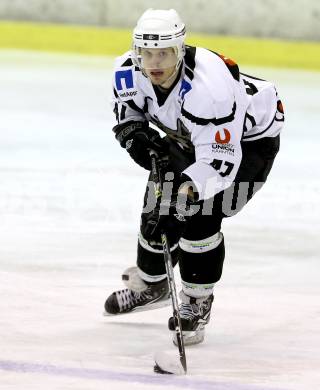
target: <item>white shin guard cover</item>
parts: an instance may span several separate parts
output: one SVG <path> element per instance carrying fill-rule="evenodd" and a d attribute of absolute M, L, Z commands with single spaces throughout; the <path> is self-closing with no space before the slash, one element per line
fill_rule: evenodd
<path fill-rule="evenodd" d="M 221 242 L 222 242 L 223 238 L 223 235 L 220 231 L 212 236 L 202 240 L 193 240 L 193 241 L 182 238 L 180 239 L 179 244 L 180 247 L 183 251 L 191 253 L 202 253 L 210 251 L 218 247 Z"/>
<path fill-rule="evenodd" d="M 141 269 L 137 267 L 137 271 L 140 278 L 144 280 L 145 282 L 150 283 L 156 283 L 161 281 L 165 279 L 167 276 L 166 274 L 158 275 L 151 275 L 147 274 L 141 270 Z"/>
<path fill-rule="evenodd" d="M 214 287 L 214 283 L 208 284 L 198 284 L 190 283 L 183 281 L 182 282 L 182 290 L 184 294 L 190 297 L 197 298 L 197 299 L 206 298 L 212 294 L 213 294 Z"/>
<path fill-rule="evenodd" d="M 149 285 L 148 283 L 156 283 L 161 281 L 166 278 L 166 274 L 162 275 L 153 276 L 145 273 L 138 267 L 130 267 L 124 271 L 122 275 L 122 279 L 124 283 L 127 288 L 136 292 L 142 292 L 147 289 Z"/>
<path fill-rule="evenodd" d="M 145 291 L 148 287 L 148 286 L 145 282 L 140 276 L 139 274 L 138 267 L 130 267 L 123 272 L 122 276 L 122 280 L 125 285 L 127 288 L 136 292 L 140 292 Z"/>

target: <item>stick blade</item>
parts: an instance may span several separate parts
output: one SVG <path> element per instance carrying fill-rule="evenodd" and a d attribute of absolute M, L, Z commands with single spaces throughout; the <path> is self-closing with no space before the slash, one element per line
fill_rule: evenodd
<path fill-rule="evenodd" d="M 166 371 L 159 366 L 157 362 L 155 362 L 154 368 L 154 372 L 160 374 L 167 374 L 171 375 L 174 373 L 172 372 Z"/>
<path fill-rule="evenodd" d="M 172 354 L 168 352 L 161 351 L 156 353 L 154 359 L 155 361 L 154 372 L 161 374 L 165 374 L 184 375 L 187 373 L 186 367 L 184 367 L 179 357 L 176 353 Z"/>

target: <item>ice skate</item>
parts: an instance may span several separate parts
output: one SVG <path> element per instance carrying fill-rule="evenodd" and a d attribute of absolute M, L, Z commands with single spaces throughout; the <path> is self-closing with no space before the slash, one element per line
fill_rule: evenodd
<path fill-rule="evenodd" d="M 203 342 L 205 334 L 205 325 L 209 322 L 212 303 L 214 298 L 212 294 L 206 298 L 192 298 L 181 292 L 180 297 L 182 302 L 179 306 L 179 311 L 180 315 L 184 341 L 185 345 L 190 345 L 197 344 Z M 170 316 L 168 324 L 169 330 L 173 331 L 173 341 L 175 345 L 177 345 L 174 321 L 173 317 Z"/>
<path fill-rule="evenodd" d="M 137 267 L 127 269 L 123 276 L 123 280 L 128 288 L 116 291 L 108 297 L 105 303 L 105 316 L 123 314 L 140 311 L 151 310 L 170 305 L 170 297 L 167 279 L 161 281 L 157 283 L 149 284 L 140 279 L 137 273 Z"/>

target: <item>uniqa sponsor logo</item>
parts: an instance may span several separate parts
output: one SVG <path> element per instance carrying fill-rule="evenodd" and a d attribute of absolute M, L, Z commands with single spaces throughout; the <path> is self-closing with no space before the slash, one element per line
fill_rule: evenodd
<path fill-rule="evenodd" d="M 220 130 L 217 131 L 215 137 L 215 142 L 219 144 L 227 144 L 229 143 L 231 139 L 231 135 L 229 130 L 224 128 L 223 129 L 223 135 L 221 135 Z"/>

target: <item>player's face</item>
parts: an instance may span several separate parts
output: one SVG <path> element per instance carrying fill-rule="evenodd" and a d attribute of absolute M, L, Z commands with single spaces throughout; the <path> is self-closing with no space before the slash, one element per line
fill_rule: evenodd
<path fill-rule="evenodd" d="M 148 49 L 142 48 L 140 52 L 141 64 L 142 67 L 152 83 L 152 84 L 157 85 L 162 85 L 173 75 L 176 70 L 176 66 L 178 59 L 175 51 L 172 47 L 170 48 Z"/>

